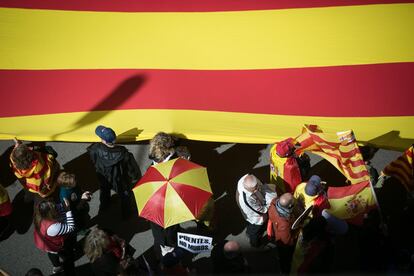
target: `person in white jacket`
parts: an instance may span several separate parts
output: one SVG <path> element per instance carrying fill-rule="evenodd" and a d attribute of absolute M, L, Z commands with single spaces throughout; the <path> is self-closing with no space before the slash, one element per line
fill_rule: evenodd
<path fill-rule="evenodd" d="M 259 247 L 261 238 L 264 231 L 268 216 L 267 215 L 268 209 L 272 201 L 277 195 L 275 191 L 275 186 L 273 185 L 264 184 L 252 174 L 246 174 L 239 180 L 236 195 L 236 200 L 247 223 L 246 233 L 250 240 L 250 244 L 254 247 Z"/>

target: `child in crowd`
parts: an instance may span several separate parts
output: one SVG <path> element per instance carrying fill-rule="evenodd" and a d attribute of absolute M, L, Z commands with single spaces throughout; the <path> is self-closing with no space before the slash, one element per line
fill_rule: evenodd
<path fill-rule="evenodd" d="M 62 170 L 58 175 L 57 180 L 57 185 L 59 188 L 59 199 L 62 204 L 66 199 L 70 204 L 70 209 L 72 210 L 76 223 L 77 229 L 81 230 L 85 228 L 90 215 L 88 215 L 89 209 L 89 205 L 88 203 L 91 199 L 91 192 L 87 191 L 81 194 L 81 190 L 77 183 L 75 175 Z"/>

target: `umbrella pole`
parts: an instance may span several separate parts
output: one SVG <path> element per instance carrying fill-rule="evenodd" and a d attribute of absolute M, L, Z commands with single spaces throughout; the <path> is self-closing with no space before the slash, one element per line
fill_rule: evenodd
<path fill-rule="evenodd" d="M 213 202 L 216 202 L 225 197 L 228 195 L 226 190 L 225 192 L 222 192 L 224 193 L 217 198 L 213 200 L 215 201 Z"/>

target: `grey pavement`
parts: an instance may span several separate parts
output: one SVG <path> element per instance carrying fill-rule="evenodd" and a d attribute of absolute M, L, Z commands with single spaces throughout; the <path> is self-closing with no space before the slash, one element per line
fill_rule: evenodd
<path fill-rule="evenodd" d="M 275 255 L 272 248 L 256 249 L 251 248 L 245 235 L 245 224 L 234 200 L 234 194 L 238 179 L 244 174 L 249 172 L 255 174 L 265 182 L 269 179 L 269 145 L 245 144 L 230 144 L 189 141 L 183 141 L 189 148 L 192 154 L 192 161 L 207 167 L 213 193 L 215 198 L 227 194 L 216 202 L 217 225 L 215 234 L 218 239 L 232 239 L 240 242 L 242 249 L 252 268 L 253 273 L 276 273 L 278 269 Z M 125 221 L 121 219 L 118 197 L 113 196 L 113 207 L 103 216 L 97 217 L 99 202 L 98 187 L 93 168 L 88 159 L 86 152 L 87 143 L 76 143 L 48 142 L 59 154 L 57 159 L 65 169 L 75 172 L 82 187 L 93 192 L 93 197 L 90 203 L 90 215 L 93 222 L 110 229 L 128 241 L 136 250 L 135 257 L 151 250 L 153 239 L 148 223 L 136 215 Z M 24 275 L 30 268 L 35 267 L 41 269 L 47 276 L 51 271 L 51 264 L 45 253 L 38 250 L 33 244 L 32 206 L 23 203 L 22 187 L 12 176 L 8 170 L 8 155 L 4 152 L 13 145 L 13 141 L 0 141 L 0 150 L 2 154 L 1 163 L 0 180 L 7 189 L 15 208 L 12 220 L 16 229 L 6 240 L 0 241 L 0 267 L 11 275 Z M 150 164 L 148 157 L 148 146 L 147 142 L 125 145 L 134 155 L 143 174 Z M 373 165 L 380 170 L 387 164 L 399 156 L 400 152 L 384 150 L 379 150 L 372 161 Z M 329 175 L 335 168 L 324 163 L 319 157 L 311 155 L 311 160 L 315 173 L 319 171 L 323 174 Z M 208 254 L 194 256 L 193 261 L 201 268 L 199 272 L 209 273 Z M 80 275 L 88 275 L 87 258 L 83 256 L 76 261 L 77 271 Z M 190 229 L 195 226 L 193 222 L 183 224 L 184 228 Z"/>

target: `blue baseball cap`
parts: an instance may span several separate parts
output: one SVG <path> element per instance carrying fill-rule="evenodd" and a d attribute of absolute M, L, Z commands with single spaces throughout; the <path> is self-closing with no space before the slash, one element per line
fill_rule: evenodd
<path fill-rule="evenodd" d="M 321 179 L 319 176 L 315 175 L 312 175 L 309 180 L 305 186 L 305 193 L 310 196 L 314 196 L 318 194 L 322 189 Z"/>
<path fill-rule="evenodd" d="M 115 142 L 116 138 L 116 136 L 115 132 L 111 128 L 100 125 L 95 129 L 95 131 L 96 135 L 106 142 L 111 144 Z"/>

